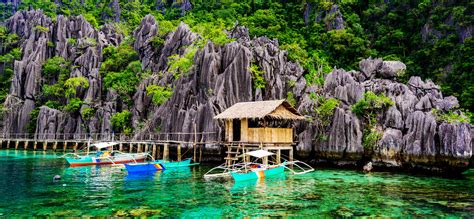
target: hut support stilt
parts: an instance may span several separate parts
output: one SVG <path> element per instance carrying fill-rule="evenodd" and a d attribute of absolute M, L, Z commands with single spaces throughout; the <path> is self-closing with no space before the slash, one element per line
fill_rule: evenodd
<path fill-rule="evenodd" d="M 163 160 L 168 160 L 169 156 L 169 151 L 168 144 L 164 144 L 163 155 Z"/>
<path fill-rule="evenodd" d="M 181 161 L 181 144 L 178 144 L 177 149 L 177 158 L 178 156 L 177 160 L 180 161 Z"/>

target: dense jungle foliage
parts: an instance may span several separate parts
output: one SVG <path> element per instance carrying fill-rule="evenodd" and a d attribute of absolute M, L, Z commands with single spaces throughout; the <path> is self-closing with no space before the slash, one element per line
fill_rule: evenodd
<path fill-rule="evenodd" d="M 369 56 L 402 61 L 407 64 L 407 72 L 405 80 L 410 76 L 417 75 L 440 84 L 445 95 L 454 95 L 459 99 L 462 107 L 474 111 L 474 61 L 472 33 L 474 1 L 435 1 L 431 0 L 413 1 L 371 1 L 349 0 L 328 1 L 320 0 L 291 1 L 285 0 L 220 0 L 189 0 L 119 0 L 65 0 L 61 1 L 45 0 L 22 0 L 15 10 L 23 10 L 31 8 L 40 9 L 53 18 L 59 14 L 68 15 L 81 15 L 97 28 L 108 22 L 114 22 L 128 36 L 146 14 L 153 14 L 160 23 L 160 36 L 172 31 L 181 20 L 190 25 L 192 29 L 219 44 L 228 42 L 221 30 L 231 28 L 236 24 L 248 26 L 251 36 L 265 36 L 278 39 L 281 47 L 288 50 L 289 58 L 300 63 L 305 69 L 309 83 L 323 84 L 323 76 L 335 68 L 355 69 L 361 59 Z M 110 86 L 117 86 L 118 72 L 134 72 L 132 59 L 120 63 L 111 55 L 111 65 L 107 64 L 102 70 L 109 72 L 108 79 Z M 6 20 L 16 8 L 12 3 L 0 3 L 0 20 Z M 0 58 L 0 66 L 6 69 L 12 68 L 10 62 L 16 55 Z M 5 42 L 9 36 L 4 31 L 0 31 L 0 42 Z M 0 98 L 4 96 L 7 84 L 2 81 Z M 157 38 L 155 43 L 158 47 L 164 42 L 161 38 Z M 4 51 L 16 52 L 13 48 L 0 48 Z M 126 68 L 114 69 L 114 64 Z M 157 94 L 156 104 L 160 103 L 160 98 Z M 123 94 L 131 94 L 126 89 Z"/>

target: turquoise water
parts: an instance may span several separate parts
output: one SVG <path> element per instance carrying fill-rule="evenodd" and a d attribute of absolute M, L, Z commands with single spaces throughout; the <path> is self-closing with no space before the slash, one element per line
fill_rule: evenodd
<path fill-rule="evenodd" d="M 369 174 L 346 170 L 319 169 L 312 173 L 300 176 L 288 175 L 283 177 L 242 184 L 227 182 L 204 181 L 202 176 L 211 166 L 197 166 L 176 171 L 166 171 L 142 175 L 129 175 L 119 168 L 110 166 L 69 168 L 64 160 L 57 155 L 40 152 L 8 151 L 0 149 L 0 216 L 98 216 L 105 215 L 128 216 L 179 216 L 184 217 L 207 216 L 384 216 L 432 216 L 445 217 L 474 216 L 474 170 L 469 171 L 458 179 L 451 179 L 382 172 Z M 57 174 L 62 175 L 62 181 L 53 182 L 52 177 Z"/>

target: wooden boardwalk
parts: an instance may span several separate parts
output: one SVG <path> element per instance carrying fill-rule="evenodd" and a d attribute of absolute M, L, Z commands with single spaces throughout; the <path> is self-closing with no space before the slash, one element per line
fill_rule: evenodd
<path fill-rule="evenodd" d="M 149 135 L 145 137 L 135 137 L 123 134 L 58 134 L 52 134 L 34 135 L 21 133 L 17 134 L 0 135 L 0 149 L 31 150 L 41 150 L 45 151 L 50 150 L 67 153 L 74 152 L 79 150 L 88 151 L 91 144 L 108 141 L 118 143 L 118 150 L 131 153 L 148 152 L 156 159 L 169 159 L 170 151 L 170 147 L 176 148 L 176 153 L 171 153 L 176 155 L 176 159 L 179 160 L 192 149 L 193 159 L 196 163 L 202 161 L 202 151 L 204 145 L 209 144 L 220 145 L 221 142 L 212 140 L 198 141 L 198 139 L 204 139 L 214 138 L 216 132 L 195 132 L 193 133 L 162 133 Z M 186 151 L 182 153 L 183 147 Z"/>

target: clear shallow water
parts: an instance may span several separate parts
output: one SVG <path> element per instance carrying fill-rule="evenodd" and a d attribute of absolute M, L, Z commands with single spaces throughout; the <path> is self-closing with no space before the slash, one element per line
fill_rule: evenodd
<path fill-rule="evenodd" d="M 197 166 L 176 171 L 166 171 L 142 175 L 130 175 L 118 168 L 109 166 L 69 168 L 64 160 L 55 155 L 41 152 L 8 151 L 0 149 L 0 216 L 94 216 L 101 215 L 134 216 L 144 215 L 193 217 L 198 216 L 305 216 L 315 215 L 324 216 L 434 216 L 445 217 L 474 216 L 474 170 L 468 171 L 462 179 L 451 179 L 391 173 L 380 173 L 364 174 L 356 171 L 324 169 L 320 169 L 312 173 L 300 176 L 287 175 L 281 178 L 268 179 L 264 181 L 236 184 L 232 182 L 207 182 L 201 177 L 211 166 Z M 57 174 L 62 176 L 61 182 L 53 182 L 52 177 Z"/>

